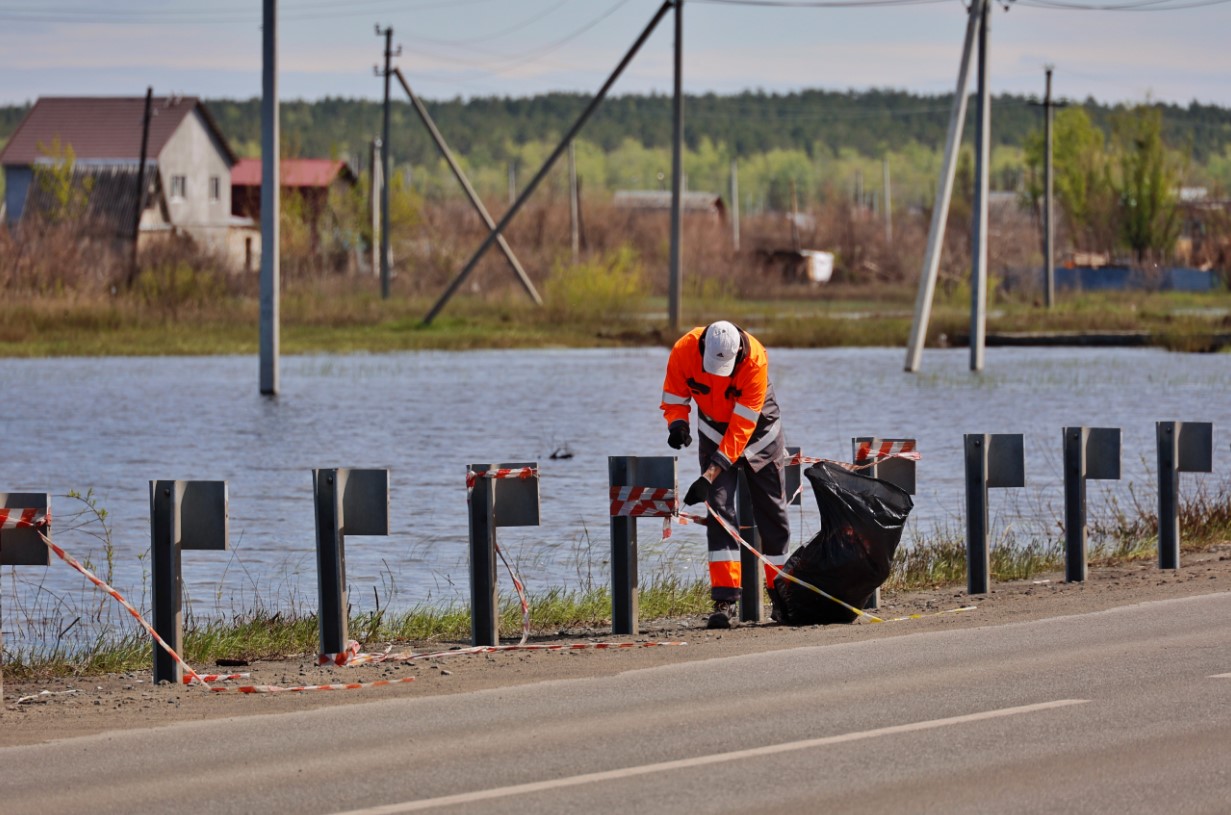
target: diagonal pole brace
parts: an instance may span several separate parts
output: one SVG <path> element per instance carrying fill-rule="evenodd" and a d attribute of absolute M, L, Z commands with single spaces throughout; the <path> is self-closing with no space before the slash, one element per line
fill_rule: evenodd
<path fill-rule="evenodd" d="M 520 209 L 603 100 L 611 88 L 666 14 L 673 6 L 673 0 L 664 0 L 663 4 L 569 131 L 499 222 L 493 227 L 490 233 L 422 321 L 425 325 L 430 324 L 469 275 L 482 257 Z"/>
<path fill-rule="evenodd" d="M 395 67 L 392 72 L 406 93 L 410 101 L 456 178 L 489 230 L 495 229 L 495 223 L 450 150 L 434 121 L 421 101 L 411 89 L 400 69 Z M 542 299 L 502 234 L 498 234 L 496 241 L 523 287 L 536 305 L 543 305 Z"/>

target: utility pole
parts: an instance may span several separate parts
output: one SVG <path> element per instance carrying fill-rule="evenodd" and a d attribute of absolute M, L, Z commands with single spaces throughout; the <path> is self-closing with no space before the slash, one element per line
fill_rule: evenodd
<path fill-rule="evenodd" d="M 149 133 L 152 113 L 152 87 L 147 87 L 147 93 L 145 98 L 141 146 L 139 156 L 139 163 L 137 171 L 137 184 L 132 239 L 132 255 L 128 283 L 130 287 L 134 284 L 138 273 L 138 258 L 140 227 L 142 213 L 144 208 L 146 187 L 145 180 L 145 166 L 147 158 Z"/>
<path fill-rule="evenodd" d="M 800 249 L 798 202 L 796 182 L 793 177 L 790 181 L 791 205 L 791 225 L 792 247 L 797 253 Z"/>
<path fill-rule="evenodd" d="M 370 188 L 369 193 L 370 203 L 372 241 L 371 248 L 371 268 L 374 276 L 378 276 L 380 272 L 380 240 L 382 232 L 381 223 L 380 191 L 383 184 L 383 179 L 380 165 L 382 149 L 382 140 L 373 138 L 370 149 Z"/>
<path fill-rule="evenodd" d="M 570 141 L 568 155 L 569 194 L 570 216 L 570 239 L 573 262 L 575 265 L 579 261 L 580 251 L 580 207 L 576 158 L 575 141 Z"/>
<path fill-rule="evenodd" d="M 382 298 L 387 299 L 390 295 L 390 280 L 391 276 L 389 243 L 390 239 L 389 218 L 390 207 L 389 196 L 389 182 L 390 174 L 389 161 L 390 151 L 390 99 L 391 61 L 393 57 L 401 54 L 400 45 L 396 53 L 392 50 L 392 40 L 393 30 L 391 26 L 383 29 L 377 23 L 375 27 L 376 34 L 385 38 L 385 62 L 383 74 L 384 82 L 383 119 L 381 146 L 381 217 L 382 223 L 381 230 L 380 269 Z"/>
<path fill-rule="evenodd" d="M 733 250 L 738 253 L 740 249 L 740 218 L 738 172 L 737 160 L 731 159 L 730 182 L 731 217 L 732 229 Z"/>
<path fill-rule="evenodd" d="M 970 370 L 974 372 L 982 371 L 984 364 L 988 270 L 988 239 L 989 217 L 988 209 L 990 158 L 990 90 L 988 80 L 988 40 L 990 24 L 991 2 L 984 4 L 978 40 L 976 133 L 975 138 L 976 160 L 976 175 L 972 219 L 972 258 L 970 352 Z"/>
<path fill-rule="evenodd" d="M 883 215 L 884 221 L 885 243 L 887 247 L 891 246 L 893 242 L 893 230 L 891 196 L 890 167 L 888 155 L 883 158 Z"/>
<path fill-rule="evenodd" d="M 1053 307 L 1055 300 L 1054 231 L 1054 196 L 1053 153 L 1053 121 L 1052 80 L 1053 67 L 1049 64 L 1045 69 L 1046 80 L 1044 106 L 1045 110 L 1045 169 L 1044 242 L 1045 283 L 1045 306 L 1049 309 Z"/>
<path fill-rule="evenodd" d="M 959 65 L 958 77 L 948 129 L 940 181 L 936 191 L 928 240 L 909 340 L 904 371 L 916 372 L 919 368 L 939 270 L 940 257 L 943 247 L 944 231 L 950 205 L 962 130 L 966 113 L 968 80 L 973 42 L 979 30 L 983 8 L 990 0 L 972 0 L 969 11 L 962 55 Z"/>
<path fill-rule="evenodd" d="M 674 0 L 675 20 L 674 41 L 673 137 L 672 187 L 669 298 L 669 324 L 673 333 L 679 332 L 681 323 L 682 255 L 682 202 L 683 172 L 682 168 L 683 134 L 682 50 L 683 28 L 682 16 L 684 0 Z"/>
<path fill-rule="evenodd" d="M 279 389 L 280 301 L 280 234 L 279 225 L 280 203 L 280 136 L 277 79 L 276 0 L 263 0 L 263 22 L 262 29 L 263 51 L 261 116 L 262 170 L 260 194 L 261 202 L 261 255 L 259 308 L 260 314 L 260 391 L 262 395 L 276 396 Z"/>

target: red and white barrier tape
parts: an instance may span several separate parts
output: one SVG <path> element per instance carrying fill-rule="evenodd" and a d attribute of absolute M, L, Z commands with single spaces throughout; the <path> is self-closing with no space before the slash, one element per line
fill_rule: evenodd
<path fill-rule="evenodd" d="M 709 517 L 714 519 L 738 544 L 749 551 L 764 564 L 773 568 L 775 573 L 836 603 L 872 623 L 895 622 L 974 610 L 977 606 L 967 606 L 936 612 L 914 614 L 890 619 L 884 619 L 868 613 L 851 605 L 813 585 L 783 570 L 780 566 L 771 563 L 759 552 L 744 540 L 737 531 L 710 507 L 706 504 L 710 512 Z"/>
<path fill-rule="evenodd" d="M 610 515 L 614 517 L 622 516 L 643 517 L 665 517 L 673 515 L 677 507 L 675 491 L 669 488 L 625 487 L 610 487 L 611 506 Z"/>
<path fill-rule="evenodd" d="M 855 454 L 856 463 L 862 463 L 874 458 L 874 463 L 891 458 L 902 458 L 910 460 L 920 460 L 920 455 L 916 449 L 916 441 L 912 439 L 902 439 L 898 440 L 882 440 L 874 455 L 870 441 L 861 442 Z"/>
<path fill-rule="evenodd" d="M 199 677 L 202 682 L 211 684 L 217 682 L 230 681 L 251 678 L 251 673 L 247 672 L 243 673 L 223 674 L 200 674 Z M 186 676 L 182 678 L 183 684 L 192 684 L 192 679 Z"/>
<path fill-rule="evenodd" d="M 165 642 L 139 612 L 125 600 L 121 594 L 82 565 L 40 532 L 41 539 L 59 558 L 85 576 L 88 580 L 120 603 L 152 637 L 181 667 L 187 675 L 182 678 L 185 685 L 200 685 L 212 692 L 235 692 L 247 694 L 288 692 L 301 692 L 315 690 L 348 690 L 408 683 L 414 681 L 414 677 L 363 683 L 354 683 L 284 687 L 271 685 L 221 686 L 209 684 L 219 680 L 247 678 L 250 674 L 216 675 L 202 675 L 195 672 L 169 644 Z"/>
<path fill-rule="evenodd" d="M 758 551 L 744 540 L 737 530 L 710 507 L 707 501 L 706 505 L 710 513 L 709 517 L 717 521 L 720 526 L 741 546 L 749 551 L 764 564 L 773 568 L 777 574 L 822 596 L 836 603 L 859 616 L 875 623 L 885 622 L 882 619 L 857 608 L 811 584 L 792 575 L 782 570 L 779 565 L 773 564 Z"/>
<path fill-rule="evenodd" d="M 504 564 L 517 592 L 522 613 L 522 635 L 518 645 L 524 644 L 529 637 L 531 621 L 530 616 L 530 610 L 524 586 L 497 543 L 495 547 L 497 553 Z"/>
<path fill-rule="evenodd" d="M 219 686 L 210 683 L 250 678 L 250 673 L 225 674 L 198 674 L 184 660 L 119 592 L 97 576 L 40 532 L 40 538 L 58 558 L 79 572 L 93 584 L 119 602 L 153 639 L 162 648 L 179 664 L 186 675 L 181 679 L 185 685 L 199 685 L 213 692 L 231 692 L 247 694 L 280 693 L 361 689 L 404 684 L 415 681 L 415 677 L 376 681 L 284 687 L 273 685 Z M 568 644 L 526 645 L 525 638 L 529 629 L 529 609 L 519 580 L 515 579 L 521 594 L 523 607 L 523 639 L 518 645 L 496 646 L 482 646 L 428 654 L 400 655 L 376 655 L 360 654 L 360 644 L 352 640 L 342 654 L 322 654 L 318 659 L 318 665 L 334 664 L 338 666 L 390 661 L 405 657 L 402 661 L 465 654 L 479 654 L 518 650 L 529 651 L 550 651 L 592 649 L 616 649 L 686 644 L 681 642 L 578 643 Z"/>
<path fill-rule="evenodd" d="M 44 527 L 51 522 L 51 514 L 49 510 L 40 508 L 0 508 L 0 529 L 39 528 Z M 13 513 L 19 513 L 16 517 Z"/>
<path fill-rule="evenodd" d="M 142 616 L 121 594 L 82 565 L 49 539 L 45 534 L 39 531 L 39 538 L 62 560 L 80 573 L 96 586 L 108 594 L 122 605 L 152 637 L 156 643 L 166 651 L 181 667 L 188 676 L 184 677 L 185 684 L 194 684 L 199 683 L 208 687 L 207 683 L 171 648 Z"/>
<path fill-rule="evenodd" d="M 532 466 L 519 468 L 500 468 L 479 472 L 467 469 L 467 489 L 471 491 L 479 479 L 504 479 L 509 478 L 528 479 L 538 476 L 538 468 Z"/>
<path fill-rule="evenodd" d="M 212 686 L 208 689 L 213 692 L 232 692 L 244 694 L 283 693 L 297 693 L 311 691 L 325 691 L 352 690 L 391 686 L 410 683 L 416 681 L 416 677 L 411 676 L 396 679 L 380 680 L 369 682 L 361 682 L 295 686 L 253 685 L 228 687 L 222 686 Z"/>
<path fill-rule="evenodd" d="M 391 662 L 402 662 L 467 655 L 496 653 L 514 651 L 574 651 L 591 649 L 596 650 L 612 650 L 657 647 L 682 646 L 688 643 L 680 641 L 610 642 L 478 646 L 435 652 L 414 652 L 392 653 L 388 651 L 378 654 L 358 652 L 359 644 L 351 640 L 347 653 L 354 649 L 354 655 L 350 661 L 342 664 L 353 666 Z M 322 655 L 322 660 L 333 655 Z"/>

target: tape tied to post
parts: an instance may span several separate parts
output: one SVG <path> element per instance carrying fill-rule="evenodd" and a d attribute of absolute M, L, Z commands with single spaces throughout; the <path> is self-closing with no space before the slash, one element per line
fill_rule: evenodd
<path fill-rule="evenodd" d="M 228 692 L 247 694 L 297 693 L 315 691 L 356 690 L 405 684 L 415 681 L 415 677 L 359 682 L 291 686 L 259 685 L 225 686 L 212 683 L 251 678 L 251 673 L 221 674 L 202 674 L 195 671 L 157 632 L 120 592 L 98 577 L 40 531 L 39 538 L 61 560 L 87 578 L 91 583 L 121 604 L 152 638 L 181 668 L 185 675 L 182 680 L 185 685 L 198 686 L 215 693 Z M 502 646 L 485 646 L 426 654 L 406 655 L 415 659 L 438 658 L 449 655 L 494 653 L 502 651 L 556 651 L 590 649 L 622 649 L 687 644 L 682 642 L 626 642 L 572 643 L 537 645 L 527 645 L 523 644 Z M 358 642 L 351 641 L 341 654 L 322 654 L 317 664 L 356 665 L 373 662 L 395 661 L 400 656 L 387 652 L 382 655 L 363 655 Z M 47 513 L 40 521 L 32 519 L 26 522 L 29 527 L 45 526 L 51 517 Z"/>
<path fill-rule="evenodd" d="M 657 488 L 630 486 L 612 486 L 610 490 L 610 515 L 614 517 L 670 517 L 678 511 L 678 504 L 675 491 L 669 488 Z"/>
<path fill-rule="evenodd" d="M 0 529 L 39 529 L 48 526 L 51 522 L 51 514 L 49 509 L 43 508 L 0 508 Z"/>
<path fill-rule="evenodd" d="M 502 479 L 515 478 L 524 480 L 538 476 L 538 468 L 532 466 L 519 468 L 500 468 L 482 471 L 467 470 L 466 481 L 468 490 L 472 490 L 479 479 Z"/>

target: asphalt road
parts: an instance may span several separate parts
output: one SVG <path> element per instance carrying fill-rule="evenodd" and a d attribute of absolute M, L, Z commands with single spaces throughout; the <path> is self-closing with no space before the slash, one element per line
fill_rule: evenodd
<path fill-rule="evenodd" d="M 0 750 L 0 813 L 287 813 L 518 812 L 1007 813 L 1231 813 L 1231 594 L 1224 593 L 1028 623 L 937 632 L 688 663 L 615 675 L 432 698 L 401 698 L 293 714 L 211 721 Z"/>

